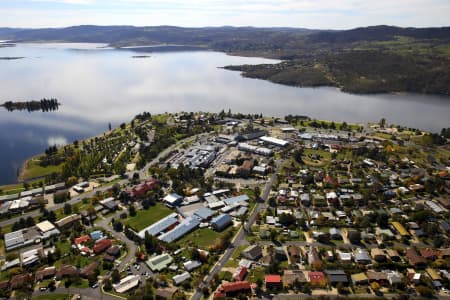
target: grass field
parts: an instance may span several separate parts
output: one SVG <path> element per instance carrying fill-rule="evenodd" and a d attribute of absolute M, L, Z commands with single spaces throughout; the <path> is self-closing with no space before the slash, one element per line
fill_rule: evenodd
<path fill-rule="evenodd" d="M 217 232 L 211 229 L 207 228 L 198 229 L 188 234 L 181 239 L 177 242 L 180 245 L 186 245 L 187 243 L 191 243 L 201 248 L 207 248 L 214 245 L 216 239 L 223 235 L 227 231 L 232 229 L 230 226 L 229 228 L 225 230 L 222 232 Z"/>
<path fill-rule="evenodd" d="M 161 219 L 173 212 L 171 209 L 160 203 L 158 203 L 154 206 L 150 206 L 149 210 L 138 210 L 136 216 L 128 219 L 125 223 L 137 231 L 139 231 L 143 229 Z"/>
<path fill-rule="evenodd" d="M 57 173 L 61 171 L 63 163 L 55 166 L 51 166 L 43 167 L 39 165 L 39 161 L 35 159 L 30 159 L 32 160 L 29 160 L 23 173 L 21 179 L 28 179 L 32 178 L 45 176 L 55 172 Z"/>

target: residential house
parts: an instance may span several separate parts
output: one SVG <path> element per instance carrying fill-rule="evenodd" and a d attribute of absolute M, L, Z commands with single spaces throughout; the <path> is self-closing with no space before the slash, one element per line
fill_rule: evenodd
<path fill-rule="evenodd" d="M 327 283 L 327 280 L 325 275 L 323 272 L 311 271 L 308 274 L 308 280 L 313 287 L 325 287 Z"/>
<path fill-rule="evenodd" d="M 220 298 L 231 297 L 236 296 L 243 293 L 247 293 L 251 290 L 251 286 L 249 282 L 247 281 L 239 281 L 235 282 L 228 282 L 224 283 L 218 288 L 216 293 L 214 294 L 214 298 Z"/>
<path fill-rule="evenodd" d="M 328 283 L 329 281 L 330 285 L 336 285 L 340 283 L 346 285 L 349 283 L 347 275 L 344 270 L 326 270 L 325 272 L 328 278 Z"/>
<path fill-rule="evenodd" d="M 108 249 L 108 248 L 112 246 L 112 241 L 108 239 L 104 239 L 100 240 L 94 245 L 93 250 L 95 254 L 99 254 L 103 252 Z"/>
<path fill-rule="evenodd" d="M 281 262 L 282 261 L 286 261 L 288 260 L 286 254 L 284 247 L 280 246 L 282 247 L 275 247 L 274 250 L 274 255 L 277 260 Z"/>
<path fill-rule="evenodd" d="M 371 263 L 371 259 L 369 255 L 366 250 L 358 248 L 355 252 L 354 255 L 355 262 L 361 264 L 369 264 Z"/>
<path fill-rule="evenodd" d="M 10 288 L 14 290 L 17 289 L 28 286 L 32 284 L 32 279 L 31 274 L 27 273 L 23 274 L 21 274 L 13 276 L 10 281 L 9 284 L 10 284 Z"/>
<path fill-rule="evenodd" d="M 292 245 L 288 247 L 288 252 L 290 256 L 291 262 L 296 263 L 300 262 L 301 260 L 300 249 L 296 246 Z"/>
<path fill-rule="evenodd" d="M 66 277 L 70 277 L 74 276 L 78 274 L 78 271 L 76 267 L 71 265 L 62 265 L 59 269 L 56 274 L 56 280 L 58 280 L 58 281 Z"/>
<path fill-rule="evenodd" d="M 241 252 L 241 256 L 250 260 L 256 260 L 262 257 L 262 247 L 258 245 L 252 245 L 248 247 Z"/>
<path fill-rule="evenodd" d="M 392 249 L 387 249 L 386 252 L 390 260 L 395 261 L 393 262 L 397 262 L 401 260 L 401 258 L 399 254 L 396 250 Z"/>
<path fill-rule="evenodd" d="M 297 284 L 303 284 L 307 282 L 307 280 L 303 271 L 299 270 L 284 270 L 282 280 L 284 286 L 288 287 L 292 287 L 296 285 Z"/>
<path fill-rule="evenodd" d="M 425 268 L 426 264 L 427 264 L 426 259 L 419 255 L 416 251 L 416 250 L 409 248 L 411 249 L 406 250 L 406 256 L 410 265 L 416 268 Z"/>
<path fill-rule="evenodd" d="M 35 281 L 41 281 L 48 278 L 52 278 L 55 276 L 56 272 L 56 268 L 53 266 L 51 267 L 49 267 L 36 271 L 35 276 Z"/>
<path fill-rule="evenodd" d="M 177 288 L 159 288 L 155 290 L 155 299 L 158 300 L 169 300 L 173 298 L 175 294 L 178 290 Z"/>
<path fill-rule="evenodd" d="M 377 262 L 385 262 L 387 258 L 386 255 L 382 249 L 376 248 L 372 248 L 370 252 L 371 254 L 372 259 L 373 259 Z"/>
<path fill-rule="evenodd" d="M 368 279 L 366 275 L 367 274 L 362 273 L 358 273 L 356 274 L 352 274 L 351 277 L 352 283 L 355 285 L 363 285 L 368 283 Z"/>
<path fill-rule="evenodd" d="M 234 273 L 232 278 L 233 278 L 234 281 L 243 281 L 243 280 L 247 274 L 248 273 L 248 269 L 246 267 L 240 266 L 239 266 Z"/>
<path fill-rule="evenodd" d="M 267 289 L 271 289 L 272 290 L 277 289 L 281 289 L 282 287 L 282 279 L 280 275 L 266 275 L 265 278 L 265 285 Z"/>
<path fill-rule="evenodd" d="M 368 270 L 370 271 L 367 271 L 366 275 L 368 279 L 369 283 L 376 282 L 380 285 L 384 286 L 388 284 L 388 280 L 387 273 L 385 272 L 377 272 L 372 270 Z"/>
<path fill-rule="evenodd" d="M 84 278 L 88 278 L 89 276 L 94 275 L 99 265 L 100 264 L 96 261 L 95 261 L 87 265 L 80 270 L 80 276 Z"/>
<path fill-rule="evenodd" d="M 190 273 L 186 272 L 183 273 L 178 275 L 176 275 L 172 277 L 174 285 L 179 285 L 185 281 L 190 279 L 191 277 Z"/>

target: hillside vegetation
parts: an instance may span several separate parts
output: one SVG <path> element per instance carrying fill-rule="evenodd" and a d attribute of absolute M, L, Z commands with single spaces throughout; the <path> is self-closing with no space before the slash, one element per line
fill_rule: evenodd
<path fill-rule="evenodd" d="M 210 49 L 236 55 L 264 57 L 282 59 L 282 63 L 273 65 L 235 66 L 226 66 L 227 69 L 241 71 L 243 76 L 263 79 L 282 84 L 298 86 L 336 86 L 347 92 L 359 93 L 410 92 L 450 95 L 450 27 L 434 28 L 404 28 L 388 26 L 376 26 L 340 31 L 324 31 L 295 28 L 214 27 L 196 28 L 185 28 L 169 26 L 143 27 L 123 26 L 85 26 L 51 29 L 22 29 L 0 28 L 0 39 L 12 40 L 16 42 L 27 41 L 104 42 L 115 47 L 153 45 L 180 45 L 202 49 Z"/>

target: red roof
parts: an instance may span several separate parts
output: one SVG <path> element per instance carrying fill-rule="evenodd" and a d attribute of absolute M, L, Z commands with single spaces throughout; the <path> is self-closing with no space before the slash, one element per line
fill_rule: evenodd
<path fill-rule="evenodd" d="M 112 243 L 112 241 L 108 239 L 104 239 L 99 241 L 95 244 L 95 245 L 93 249 L 94 253 L 97 254 L 98 254 L 104 251 L 110 247 L 111 247 Z"/>
<path fill-rule="evenodd" d="M 237 281 L 242 281 L 246 275 L 247 273 L 247 268 L 245 267 L 239 267 L 236 271 L 233 276 L 233 279 Z"/>
<path fill-rule="evenodd" d="M 80 251 L 88 254 L 92 252 L 92 250 L 91 249 L 87 247 L 84 247 L 80 249 Z"/>
<path fill-rule="evenodd" d="M 225 283 L 219 288 L 219 292 L 230 293 L 244 290 L 248 290 L 251 289 L 250 283 L 247 281 L 237 281 L 235 282 L 229 283 Z"/>
<path fill-rule="evenodd" d="M 321 283 L 325 278 L 325 274 L 322 273 L 324 272 L 309 272 L 308 277 L 309 275 L 309 281 L 312 283 Z"/>
<path fill-rule="evenodd" d="M 90 240 L 91 238 L 87 235 L 85 235 L 74 239 L 74 243 L 77 245 L 84 243 Z"/>
<path fill-rule="evenodd" d="M 265 278 L 265 282 L 268 283 L 281 283 L 281 276 L 279 275 L 266 275 Z"/>

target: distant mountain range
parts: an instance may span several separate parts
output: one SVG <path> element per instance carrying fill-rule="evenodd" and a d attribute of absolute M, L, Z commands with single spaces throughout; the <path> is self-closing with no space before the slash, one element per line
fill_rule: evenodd
<path fill-rule="evenodd" d="M 248 56 L 259 56 L 285 60 L 281 64 L 269 66 L 229 66 L 228 69 L 243 71 L 244 76 L 264 79 L 283 84 L 299 86 L 336 86 L 348 92 L 363 93 L 398 92 L 404 91 L 450 95 L 450 27 L 432 28 L 404 28 L 384 25 L 359 28 L 348 30 L 313 30 L 301 28 L 212 27 L 196 28 L 188 28 L 169 26 L 138 27 L 130 26 L 101 26 L 84 25 L 64 28 L 27 29 L 0 28 L 0 40 L 9 40 L 15 42 L 87 42 L 106 43 L 114 47 L 153 45 L 180 45 L 226 52 L 232 54 Z"/>

